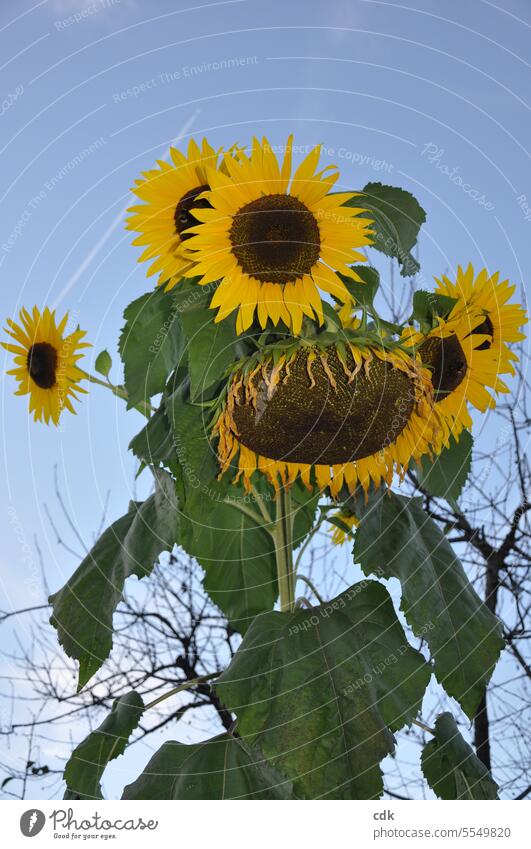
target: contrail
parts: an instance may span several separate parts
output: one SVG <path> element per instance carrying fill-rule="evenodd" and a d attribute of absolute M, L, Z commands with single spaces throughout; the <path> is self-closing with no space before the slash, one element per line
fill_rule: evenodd
<path fill-rule="evenodd" d="M 51 309 L 55 309 L 72 289 L 113 233 L 118 226 L 122 221 L 127 210 L 131 204 L 133 198 L 130 194 L 126 203 L 111 222 L 106 230 L 85 257 L 79 266 L 70 278 L 62 290 L 53 304 Z M 175 138 L 175 143 L 179 143 L 188 131 L 198 116 L 200 110 L 196 110 L 192 115 L 185 123 Z M 163 157 L 166 160 L 169 155 L 169 146 Z"/>

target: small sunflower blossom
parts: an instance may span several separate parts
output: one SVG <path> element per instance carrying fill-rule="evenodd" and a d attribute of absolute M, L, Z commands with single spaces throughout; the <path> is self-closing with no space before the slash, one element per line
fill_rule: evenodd
<path fill-rule="evenodd" d="M 457 300 L 456 311 L 466 312 L 476 308 L 484 317 L 484 323 L 475 331 L 487 334 L 490 338 L 483 343 L 485 347 L 489 347 L 497 360 L 499 374 L 515 374 L 513 363 L 518 361 L 518 356 L 509 348 L 509 344 L 514 344 L 524 340 L 527 335 L 520 330 L 527 322 L 527 315 L 523 307 L 517 303 L 508 303 L 517 288 L 506 279 L 501 281 L 499 271 L 491 275 L 485 267 L 476 275 L 472 263 L 465 270 L 458 266 L 455 282 L 444 274 L 441 279 L 435 278 L 437 285 L 435 293 L 448 296 Z"/>
<path fill-rule="evenodd" d="M 367 257 L 359 250 L 372 242 L 371 220 L 363 216 L 364 207 L 351 204 L 356 192 L 330 192 L 339 176 L 336 166 L 329 166 L 318 172 L 320 146 L 315 147 L 292 174 L 292 155 L 293 139 L 290 135 L 281 165 L 266 138 L 254 139 L 250 156 L 242 151 L 224 157 L 225 173 L 220 169 L 207 169 L 207 179 L 211 189 L 200 196 L 207 202 L 205 207 L 193 211 L 200 224 L 187 230 L 186 252 L 202 285 L 220 282 L 209 306 L 217 311 L 215 322 L 222 321 L 237 309 L 236 330 L 241 334 L 251 326 L 256 316 L 262 329 L 270 319 L 275 327 L 281 321 L 295 336 L 300 334 L 304 315 L 323 323 L 321 292 L 327 292 L 343 304 L 352 299 L 340 275 L 360 279 L 349 264 L 365 262 Z"/>
<path fill-rule="evenodd" d="M 335 525 L 331 531 L 333 544 L 337 545 L 341 545 L 347 541 L 353 528 L 357 528 L 360 523 L 358 518 L 353 514 L 339 510 L 337 513 L 333 514 L 333 518 L 346 527 L 342 527 Z"/>
<path fill-rule="evenodd" d="M 87 375 L 76 365 L 83 355 L 80 351 L 91 344 L 82 341 L 86 333 L 78 329 L 65 336 L 68 319 L 67 313 L 57 325 L 54 311 L 45 308 L 42 313 L 35 305 L 31 313 L 23 308 L 19 315 L 20 325 L 8 318 L 6 332 L 15 342 L 1 342 L 2 347 L 14 355 L 15 368 L 6 372 L 15 377 L 19 384 L 16 395 L 29 395 L 29 411 L 37 421 L 58 425 L 61 414 L 64 408 L 75 414 L 71 399 L 77 400 L 77 393 L 87 392 L 79 384 Z"/>
<path fill-rule="evenodd" d="M 465 308 L 459 303 L 454 306 L 447 319 L 439 318 L 437 326 L 425 336 L 413 327 L 405 328 L 401 339 L 406 346 L 415 346 L 422 361 L 431 371 L 435 403 L 433 410 L 437 415 L 444 428 L 444 441 L 447 446 L 450 434 L 457 439 L 464 428 L 471 429 L 473 424 L 469 409 L 469 403 L 483 414 L 497 405 L 495 395 L 508 393 L 509 389 L 500 376 L 510 363 L 506 359 L 504 367 L 500 362 L 499 351 L 490 345 L 491 334 L 485 332 L 485 316 L 482 311 L 470 306 Z"/>

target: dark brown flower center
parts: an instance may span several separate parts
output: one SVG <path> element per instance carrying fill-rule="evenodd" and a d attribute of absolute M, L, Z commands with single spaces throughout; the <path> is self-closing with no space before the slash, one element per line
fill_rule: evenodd
<path fill-rule="evenodd" d="M 254 404 L 245 397 L 243 390 L 239 391 L 233 415 L 238 440 L 256 453 L 274 460 L 300 463 L 332 465 L 345 463 L 375 454 L 395 440 L 408 423 L 415 401 L 415 389 L 411 379 L 403 372 L 376 357 L 370 364 L 368 375 L 362 368 L 350 383 L 334 349 L 328 349 L 327 364 L 336 384 L 334 389 L 319 357 L 310 366 L 316 384 L 312 387 L 307 368 L 307 353 L 301 351 L 289 367 L 289 376 L 284 368 L 272 394 L 261 372 L 251 379 L 256 396 Z M 347 362 L 350 370 L 355 368 L 349 353 Z"/>
<path fill-rule="evenodd" d="M 490 335 L 492 338 L 494 334 L 494 329 L 493 324 L 489 316 L 486 314 L 484 321 L 474 329 L 470 335 L 478 334 L 482 335 L 485 334 Z M 477 346 L 476 350 L 486 350 L 490 348 L 492 344 L 492 339 L 490 340 L 486 340 L 478 346 Z"/>
<path fill-rule="evenodd" d="M 27 357 L 27 366 L 30 376 L 37 385 L 43 389 L 49 389 L 55 385 L 56 381 L 57 353 L 56 349 L 51 344 L 44 342 L 34 344 L 29 350 Z"/>
<path fill-rule="evenodd" d="M 420 346 L 419 353 L 423 363 L 432 369 L 432 381 L 435 392 L 435 402 L 441 401 L 457 388 L 464 378 L 467 370 L 466 358 L 462 347 L 456 335 L 454 334 L 444 338 L 434 337 L 427 340 Z"/>
<path fill-rule="evenodd" d="M 182 232 L 200 223 L 193 214 L 193 209 L 202 208 L 211 208 L 211 204 L 204 198 L 197 200 L 198 195 L 209 190 L 209 186 L 205 184 L 198 187 L 192 190 L 182 197 L 175 208 L 174 219 L 176 231 L 182 241 L 189 238 L 194 234 L 189 234 Z"/>
<path fill-rule="evenodd" d="M 240 209 L 235 216 L 229 233 L 233 253 L 244 272 L 262 282 L 284 283 L 296 280 L 309 273 L 319 258 L 320 248 L 320 233 L 316 218 L 306 205 L 291 195 L 272 194 L 254 200 Z"/>

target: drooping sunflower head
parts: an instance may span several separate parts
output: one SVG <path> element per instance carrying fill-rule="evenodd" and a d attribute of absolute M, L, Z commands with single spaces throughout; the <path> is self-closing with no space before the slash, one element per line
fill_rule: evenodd
<path fill-rule="evenodd" d="M 441 279 L 436 278 L 436 293 L 448 296 L 457 300 L 453 313 L 462 312 L 475 308 L 484 316 L 483 321 L 476 330 L 489 337 L 482 342 L 482 349 L 491 348 L 498 361 L 498 374 L 514 373 L 513 362 L 519 361 L 517 355 L 509 348 L 509 344 L 517 343 L 527 338 L 520 329 L 527 321 L 526 312 L 519 303 L 508 303 L 516 288 L 506 280 L 500 280 L 499 272 L 492 275 L 484 268 L 476 276 L 471 263 L 465 270 L 458 266 L 455 282 L 443 275 Z"/>
<path fill-rule="evenodd" d="M 443 446 L 434 423 L 437 417 L 430 414 L 433 405 L 429 373 L 412 357 L 399 350 L 392 352 L 370 347 L 362 348 L 350 343 L 339 347 L 333 345 L 324 350 L 311 346 L 300 346 L 275 361 L 267 358 L 249 362 L 231 378 L 225 402 L 212 431 L 218 438 L 218 456 L 223 473 L 234 463 L 245 486 L 250 487 L 253 474 L 262 472 L 278 491 L 279 485 L 290 485 L 299 475 L 307 487 L 328 488 L 335 497 L 345 484 L 350 493 L 360 484 L 366 492 L 372 481 L 377 488 L 383 480 L 390 483 L 395 471 L 403 475 L 410 461 L 430 452 L 438 453 Z"/>
<path fill-rule="evenodd" d="M 370 220 L 358 216 L 365 211 L 361 207 L 345 206 L 356 195 L 351 192 L 329 193 L 339 176 L 334 165 L 318 171 L 320 148 L 312 150 L 292 175 L 292 137 L 289 137 L 281 165 L 266 138 L 261 143 L 255 138 L 249 157 L 241 150 L 235 157 L 225 156 L 226 174 L 220 170 L 207 172 L 211 191 L 205 194 L 209 206 L 197 211 L 196 216 L 201 223 L 188 232 L 194 236 L 187 241 L 187 255 L 195 261 L 194 273 L 200 276 L 203 284 L 221 280 L 210 305 L 217 310 L 216 321 L 220 321 L 238 308 L 237 329 L 240 334 L 250 327 L 256 313 L 262 329 L 270 318 L 275 326 L 281 321 L 296 335 L 300 333 L 303 315 L 323 321 L 320 291 L 328 292 L 342 302 L 352 299 L 337 272 L 359 279 L 347 264 L 367 259 L 358 249 L 371 243 Z"/>
<path fill-rule="evenodd" d="M 130 214 L 126 227 L 141 234 L 133 240 L 133 245 L 139 245 L 145 248 L 138 261 L 153 260 L 148 271 L 148 276 L 158 273 L 158 284 L 164 284 L 169 291 L 183 277 L 192 275 L 193 262 L 185 256 L 184 248 L 188 235 L 188 229 L 199 222 L 194 211 L 209 205 L 202 194 L 209 189 L 207 169 L 216 170 L 220 152 L 214 150 L 205 138 L 200 148 L 193 139 L 189 141 L 187 155 L 174 148 L 170 149 L 172 163 L 158 160 L 157 167 L 144 173 L 142 179 L 137 179 L 132 190 L 143 203 L 128 210 Z"/>
<path fill-rule="evenodd" d="M 64 336 L 68 320 L 68 313 L 57 325 L 55 314 L 46 307 L 42 313 L 35 306 L 30 314 L 25 308 L 19 313 L 20 325 L 8 318 L 6 331 L 15 342 L 1 342 L 2 347 L 14 354 L 15 367 L 7 373 L 14 376 L 20 384 L 15 394 L 22 395 L 29 394 L 29 410 L 35 421 L 58 424 L 62 410 L 66 408 L 73 413 L 72 399 L 77 399 L 77 394 L 86 392 L 78 383 L 85 375 L 76 365 L 83 354 L 79 352 L 90 345 L 82 340 L 86 333 L 78 329 Z"/>
<path fill-rule="evenodd" d="M 450 434 L 458 438 L 463 429 L 473 427 L 468 407 L 469 402 L 479 411 L 484 412 L 496 406 L 496 400 L 492 393 L 507 393 L 509 389 L 499 376 L 505 368 L 500 360 L 499 351 L 491 344 L 492 334 L 487 332 L 484 312 L 473 306 L 464 307 L 461 302 L 454 306 L 447 319 L 439 318 L 437 326 L 425 336 L 413 328 L 406 328 L 403 334 L 403 342 L 407 345 L 415 345 L 423 365 L 430 369 L 434 393 L 434 408 L 443 427 L 445 444 Z"/>

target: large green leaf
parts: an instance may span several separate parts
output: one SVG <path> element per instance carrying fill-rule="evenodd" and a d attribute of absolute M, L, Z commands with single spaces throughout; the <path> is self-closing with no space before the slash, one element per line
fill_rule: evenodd
<path fill-rule="evenodd" d="M 215 445 L 210 437 L 212 413 L 210 409 L 190 402 L 189 393 L 189 381 L 185 379 L 180 381 L 176 380 L 168 389 L 164 402 L 174 448 L 181 472 L 182 485 L 179 489 L 183 510 L 191 517 L 197 516 L 200 522 L 206 521 L 210 512 L 223 500 L 229 487 L 229 474 L 218 480 L 220 471 Z"/>
<path fill-rule="evenodd" d="M 122 330 L 119 341 L 119 350 L 124 366 L 124 380 L 128 395 L 128 409 L 161 392 L 169 375 L 182 359 L 184 350 L 184 339 L 174 298 L 159 288 L 142 296 L 131 303 L 124 311 L 125 324 Z"/>
<path fill-rule="evenodd" d="M 439 797 L 446 800 L 494 800 L 498 798 L 498 787 L 487 768 L 474 753 L 472 748 L 461 736 L 454 718 L 448 713 L 443 713 L 437 719 L 435 725 L 435 738 L 425 745 L 421 758 L 422 770 L 430 786 Z"/>
<path fill-rule="evenodd" d="M 383 790 L 380 761 L 393 750 L 393 731 L 412 721 L 418 711 L 431 671 L 420 654 L 411 648 L 396 617 L 390 596 L 381 584 L 364 580 L 328 603 L 309 609 L 300 609 L 291 614 L 272 612 L 257 617 L 249 629 L 236 655 L 215 686 L 222 702 L 239 717 L 237 729 L 248 745 L 257 747 L 275 768 L 292 780 L 297 794 L 309 798 L 378 798 Z"/>
<path fill-rule="evenodd" d="M 422 508 L 420 499 L 412 499 L 387 492 L 380 494 L 365 507 L 359 502 L 357 514 L 361 521 L 355 536 L 354 557 L 367 574 L 374 572 L 386 578 L 397 577 L 402 585 L 402 610 L 416 635 L 425 637 L 434 659 L 436 676 L 449 694 L 457 699 L 468 716 L 473 716 L 503 647 L 500 622 L 481 601 L 469 581 L 460 562 L 443 533 Z"/>
<path fill-rule="evenodd" d="M 374 241 L 372 247 L 398 260 L 402 276 L 413 276 L 419 269 L 419 264 L 410 252 L 416 243 L 420 228 L 426 219 L 426 213 L 412 194 L 403 189 L 374 182 L 366 184 L 361 194 L 354 197 L 349 205 L 362 207 L 367 210 L 367 215 L 361 216 L 373 219 Z"/>
<path fill-rule="evenodd" d="M 137 692 L 132 691 L 115 700 L 110 713 L 96 730 L 92 731 L 74 750 L 65 767 L 64 777 L 67 787 L 64 799 L 103 799 L 100 782 L 104 771 L 109 761 L 123 754 L 130 736 L 138 725 L 144 708 L 143 700 Z"/>
<path fill-rule="evenodd" d="M 142 429 L 131 441 L 129 445 L 130 449 L 143 465 L 156 466 L 160 465 L 171 468 L 176 459 L 168 418 L 164 406 L 163 405 L 150 417 L 147 423 Z"/>
<path fill-rule="evenodd" d="M 268 763 L 247 749 L 241 740 L 226 734 L 222 735 L 198 744 L 186 745 L 173 741 L 166 742 L 154 755 L 136 781 L 125 787 L 122 798 L 128 800 L 163 799 L 277 799 L 289 797 L 292 786 L 271 768 Z"/>
<path fill-rule="evenodd" d="M 181 508 L 181 544 L 186 552 L 197 559 L 205 571 L 204 587 L 214 602 L 225 614 L 234 628 L 243 633 L 257 613 L 273 608 L 278 593 L 273 539 L 263 526 L 263 521 L 253 495 L 246 493 L 241 485 L 232 485 L 230 471 L 218 481 L 220 470 L 214 446 L 209 437 L 209 410 L 189 402 L 186 381 L 177 386 L 165 401 L 174 446 L 179 466 L 178 488 Z"/>
<path fill-rule="evenodd" d="M 207 397 L 212 386 L 220 380 L 235 358 L 235 349 L 238 339 L 235 329 L 235 319 L 232 315 L 218 323 L 214 323 L 215 313 L 208 308 L 214 291 L 208 285 L 205 292 L 198 288 L 199 295 L 180 306 L 180 315 L 182 327 L 186 337 L 190 380 L 190 395 L 192 402 L 201 396 Z"/>
<path fill-rule="evenodd" d="M 257 613 L 272 610 L 278 596 L 275 550 L 272 537 L 263 525 L 256 502 L 241 486 L 231 486 L 226 501 L 211 501 L 209 496 L 204 497 L 210 502 L 207 519 L 196 500 L 197 512 L 190 514 L 184 509 L 182 521 L 182 544 L 187 553 L 195 557 L 205 571 L 204 586 L 210 597 L 226 616 L 234 629 L 244 634 Z"/>
<path fill-rule="evenodd" d="M 126 577 L 134 575 L 140 578 L 149 575 L 160 553 L 171 548 L 178 539 L 179 527 L 179 514 L 174 484 L 170 476 L 162 470 L 156 470 L 156 491 L 145 502 L 132 504 L 129 512 L 111 525 L 102 535 L 63 588 L 51 596 L 49 601 L 54 606 L 50 622 L 57 630 L 59 640 L 69 657 L 79 660 L 79 690 L 94 675 L 109 655 L 112 647 L 113 614 L 121 598 Z"/>
<path fill-rule="evenodd" d="M 432 460 L 426 456 L 417 463 L 415 468 L 420 486 L 432 496 L 445 498 L 454 508 L 470 472 L 472 459 L 473 438 L 470 432 L 465 430 L 457 441 L 452 437 L 448 448 L 444 448 L 442 452 Z"/>

